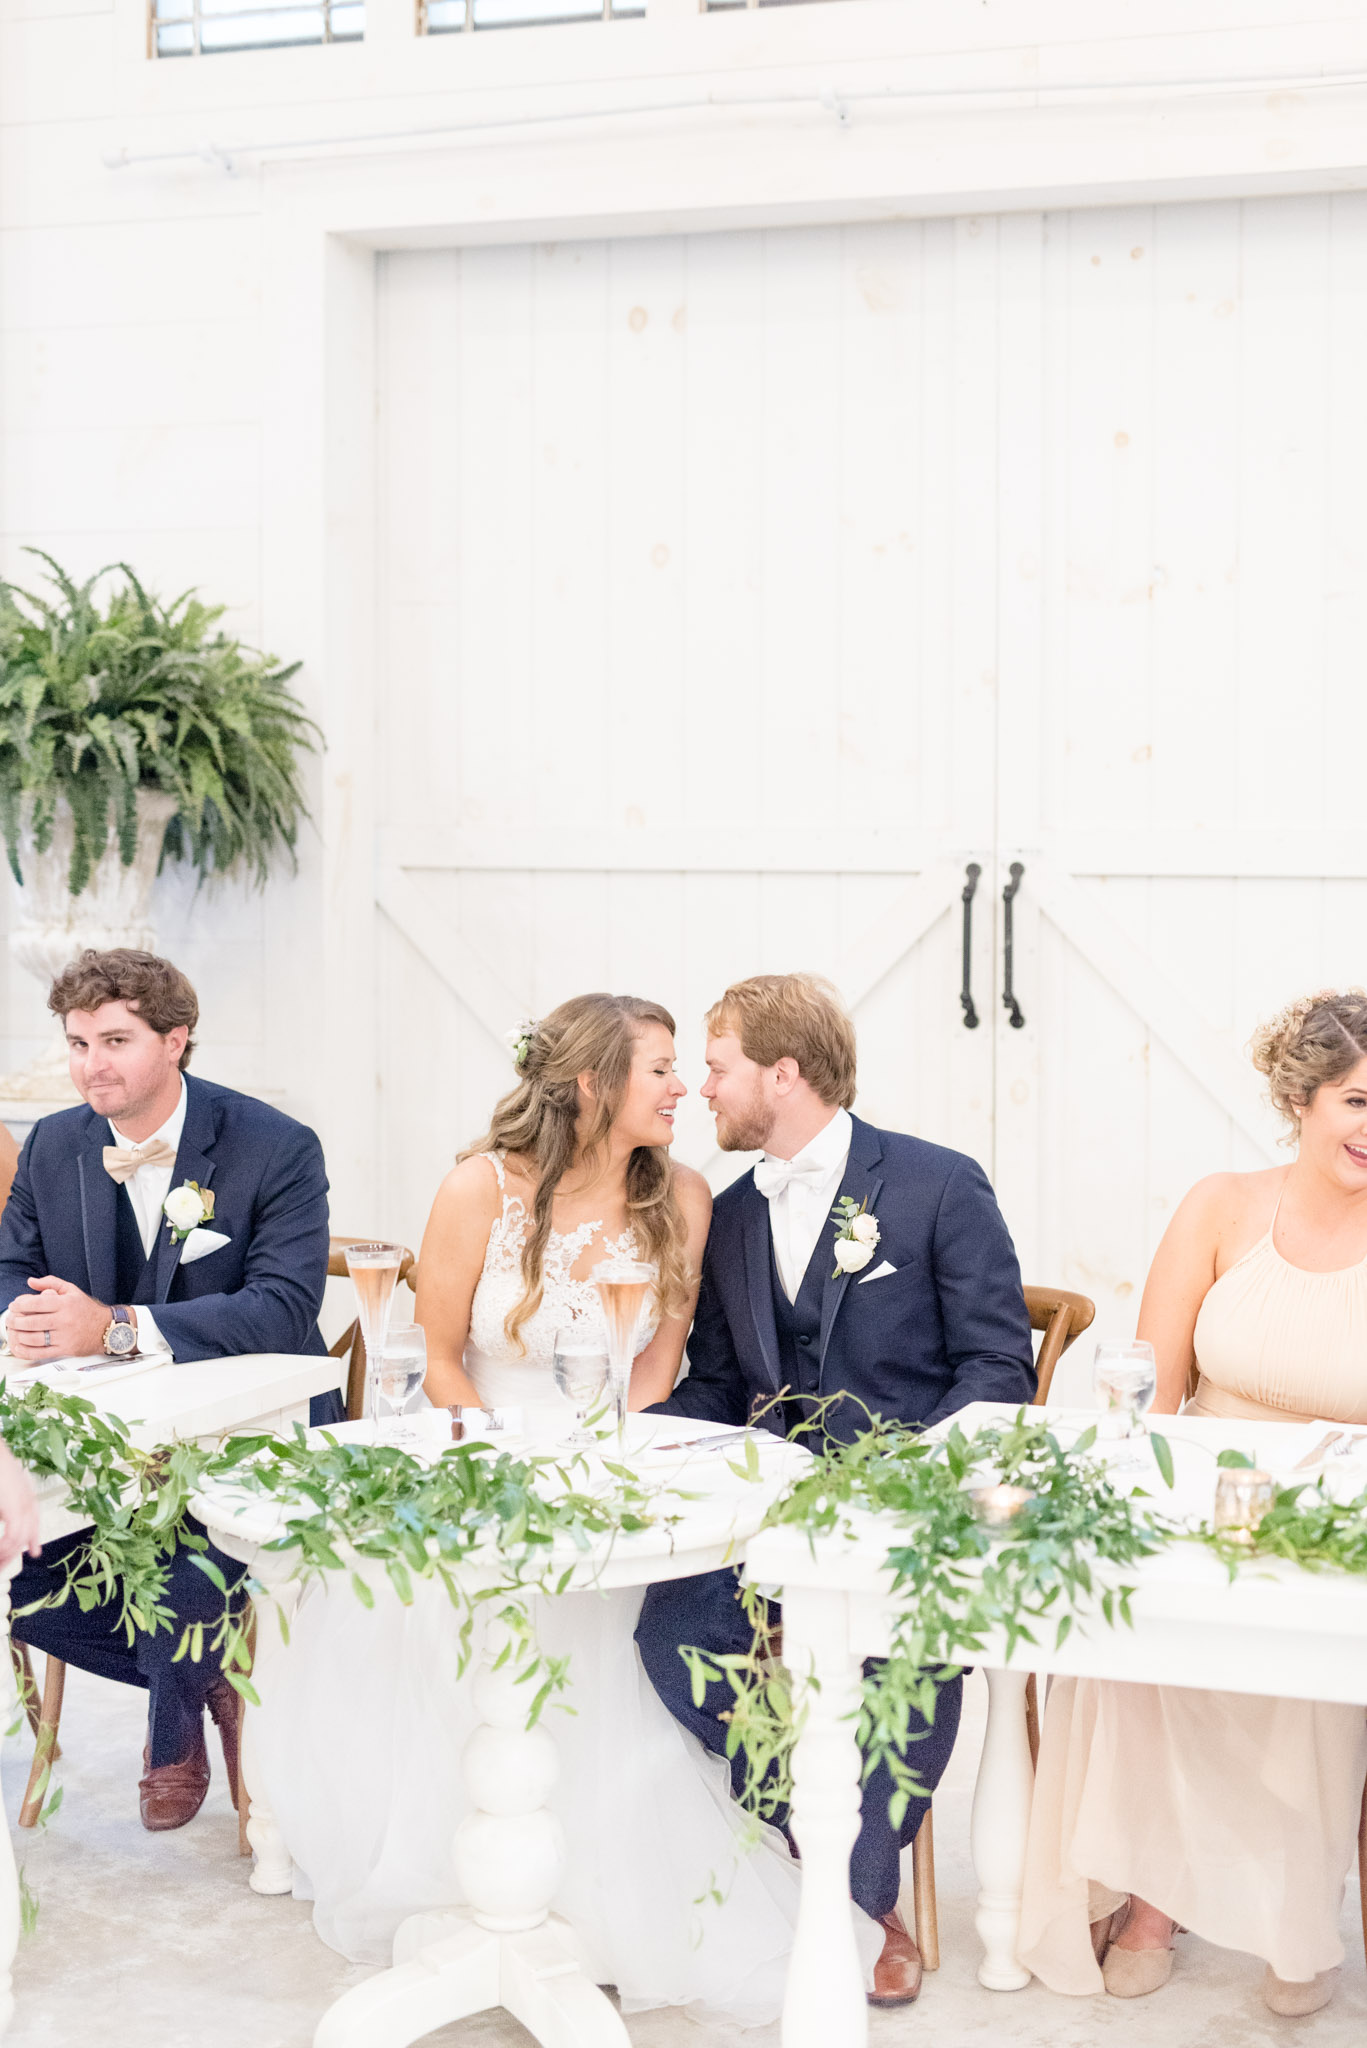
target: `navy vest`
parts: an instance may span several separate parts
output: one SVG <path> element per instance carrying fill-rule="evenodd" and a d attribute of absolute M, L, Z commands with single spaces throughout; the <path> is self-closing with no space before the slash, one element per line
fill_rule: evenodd
<path fill-rule="evenodd" d="M 778 1270 L 770 1229 L 771 1283 L 780 1365 L 780 1381 L 793 1396 L 804 1396 L 813 1401 L 819 1394 L 820 1332 L 825 1275 L 824 1260 L 830 1249 L 820 1237 L 805 1272 L 795 1301 L 789 1301 Z M 788 1431 L 807 1416 L 806 1400 L 789 1398 L 785 1403 L 785 1423 Z"/>
<path fill-rule="evenodd" d="M 151 1293 L 140 1293 L 142 1282 L 152 1263 L 144 1251 L 135 1212 L 126 1185 L 120 1185 L 116 1207 L 116 1301 L 118 1305 L 131 1305 L 140 1300 L 150 1300 Z"/>

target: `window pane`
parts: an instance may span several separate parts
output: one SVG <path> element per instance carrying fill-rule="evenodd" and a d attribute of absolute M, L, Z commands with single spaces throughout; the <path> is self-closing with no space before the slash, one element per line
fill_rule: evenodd
<path fill-rule="evenodd" d="M 331 11 L 331 34 L 334 41 L 363 39 L 365 22 L 365 8 L 362 0 L 346 0 L 346 4 L 333 4 Z"/>
<path fill-rule="evenodd" d="M 428 0 L 426 12 L 427 33 L 440 33 L 463 30 L 465 21 L 465 0 Z"/>
<path fill-rule="evenodd" d="M 209 52 L 287 44 L 317 43 L 324 40 L 322 8 L 282 9 L 272 13 L 203 20 L 201 26 L 201 50 Z"/>
<path fill-rule="evenodd" d="M 156 47 L 158 56 L 190 55 L 194 52 L 193 29 L 189 24 L 182 26 L 159 27 L 157 31 Z"/>
<path fill-rule="evenodd" d="M 490 28 L 507 26 L 544 24 L 602 18 L 602 0 L 474 0 L 475 28 Z"/>

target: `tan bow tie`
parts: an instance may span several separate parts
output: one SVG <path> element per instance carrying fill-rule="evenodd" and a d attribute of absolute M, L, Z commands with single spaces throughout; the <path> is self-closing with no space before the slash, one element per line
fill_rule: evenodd
<path fill-rule="evenodd" d="M 105 1145 L 102 1155 L 105 1170 L 116 1183 L 123 1184 L 144 1165 L 174 1167 L 177 1150 L 163 1139 L 153 1138 L 140 1145 L 131 1146 Z"/>

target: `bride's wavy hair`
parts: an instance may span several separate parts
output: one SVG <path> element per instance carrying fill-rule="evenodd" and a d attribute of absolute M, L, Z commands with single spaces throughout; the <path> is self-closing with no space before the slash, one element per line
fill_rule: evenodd
<path fill-rule="evenodd" d="M 551 1228 L 553 1196 L 560 1181 L 577 1160 L 592 1175 L 602 1161 L 607 1140 L 625 1099 L 637 1037 L 644 1024 L 659 1023 L 674 1037 L 676 1022 L 664 1006 L 633 997 L 594 993 L 570 999 L 525 1031 L 518 1045 L 519 1082 L 495 1107 L 488 1132 L 460 1155 L 462 1159 L 498 1150 L 514 1154 L 531 1163 L 536 1185 L 530 1227 L 521 1258 L 524 1294 L 505 1319 L 506 1336 L 521 1348 L 521 1329 L 542 1304 L 544 1255 Z M 636 1147 L 626 1163 L 627 1214 L 643 1258 L 658 1265 L 658 1311 L 665 1317 L 681 1312 L 689 1295 L 686 1228 L 676 1192 L 673 1163 L 664 1147 Z M 580 1155 L 578 1125 L 582 1106 L 577 1078 L 586 1072 L 593 1077 L 594 1114 Z"/>

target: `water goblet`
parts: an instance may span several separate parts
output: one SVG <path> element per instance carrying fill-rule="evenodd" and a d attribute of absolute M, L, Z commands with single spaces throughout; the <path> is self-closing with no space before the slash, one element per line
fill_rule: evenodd
<path fill-rule="evenodd" d="M 1103 1340 L 1096 1345 L 1093 1369 L 1093 1385 L 1102 1402 L 1103 1413 L 1097 1425 L 1098 1439 L 1131 1442 L 1148 1434 L 1143 1418 L 1156 1395 L 1156 1361 L 1152 1345 L 1142 1340 Z M 1131 1454 L 1111 1461 L 1112 1470 L 1143 1470 L 1143 1460 Z"/>
<path fill-rule="evenodd" d="M 420 1325 L 389 1331 L 378 1350 L 371 1384 L 373 1417 L 376 1429 L 376 1440 L 397 1443 L 415 1440 L 415 1432 L 404 1428 L 401 1421 L 409 1401 L 422 1385 L 426 1374 L 426 1333 Z M 384 1424 L 398 1421 L 398 1426 L 386 1428 Z"/>
<path fill-rule="evenodd" d="M 586 1425 L 588 1411 L 601 1393 L 609 1375 L 609 1359 L 604 1343 L 580 1325 L 558 1330 L 554 1339 L 553 1375 L 558 1391 L 574 1406 L 576 1428 L 565 1440 L 566 1445 L 576 1448 L 591 1448 L 597 1440 Z"/>
<path fill-rule="evenodd" d="M 631 1373 L 635 1358 L 638 1334 L 648 1312 L 649 1301 L 658 1281 L 658 1267 L 648 1262 L 613 1257 L 596 1265 L 589 1276 L 599 1295 L 607 1327 L 610 1384 L 615 1407 L 619 1453 L 625 1450 L 626 1424 Z"/>

